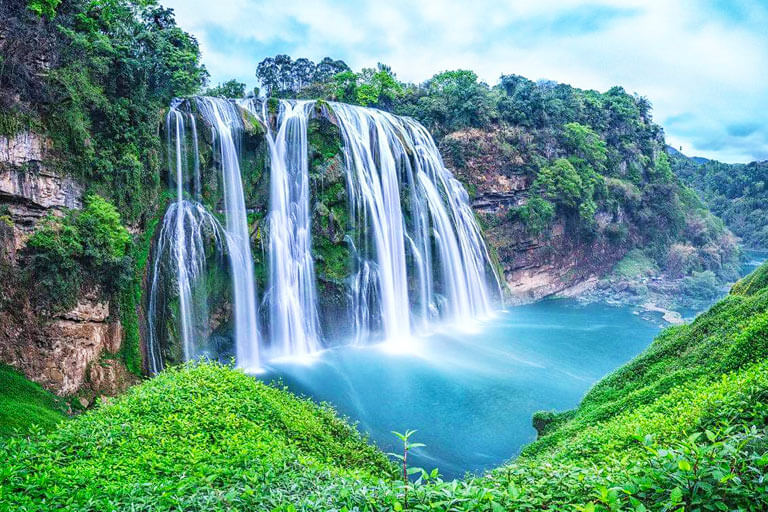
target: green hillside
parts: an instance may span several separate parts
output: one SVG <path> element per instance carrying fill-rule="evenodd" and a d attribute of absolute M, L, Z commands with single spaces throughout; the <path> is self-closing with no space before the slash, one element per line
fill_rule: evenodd
<path fill-rule="evenodd" d="M 28 380 L 21 374 L 7 365 L 0 364 L 0 437 L 27 433 L 35 426 L 46 430 L 50 430 L 65 417 L 62 411 L 62 405 L 56 397 L 42 388 L 37 384 Z"/>
<path fill-rule="evenodd" d="M 743 239 L 744 245 L 757 249 L 768 247 L 768 189 L 765 184 L 768 179 L 768 161 L 739 164 L 731 164 L 710 160 L 687 157 L 681 153 L 669 149 L 671 169 L 683 182 L 695 190 L 704 201 L 709 209 L 723 220 L 731 231 Z"/>
<path fill-rule="evenodd" d="M 448 482 L 426 473 L 409 485 L 407 505 L 402 482 L 386 457 L 325 406 L 318 406 L 277 387 L 268 386 L 227 367 L 207 363 L 169 370 L 98 410 L 84 414 L 53 433 L 28 439 L 11 438 L 0 447 L 0 456 L 8 462 L 0 474 L 0 503 L 10 510 L 418 510 L 765 510 L 768 505 L 768 483 L 764 476 L 768 460 L 768 264 L 735 286 L 731 294 L 691 324 L 665 330 L 642 355 L 596 384 L 576 410 L 562 414 L 538 413 L 533 421 L 543 435 L 516 460 L 483 476 Z"/>

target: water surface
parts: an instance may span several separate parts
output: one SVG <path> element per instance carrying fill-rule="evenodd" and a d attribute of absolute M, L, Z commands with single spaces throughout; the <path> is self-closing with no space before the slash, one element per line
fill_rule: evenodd
<path fill-rule="evenodd" d="M 537 410 L 565 410 L 575 407 L 592 384 L 642 351 L 660 330 L 659 326 L 639 317 L 629 309 L 595 304 L 583 305 L 571 300 L 548 300 L 535 304 L 511 308 L 467 332 L 453 327 L 414 342 L 412 350 L 403 352 L 387 350 L 384 346 L 359 347 L 347 346 L 324 351 L 311 363 L 291 361 L 272 363 L 265 380 L 279 378 L 293 391 L 334 405 L 339 412 L 347 416 L 381 448 L 386 452 L 397 451 L 396 439 L 390 432 L 417 428 L 416 441 L 428 444 L 412 454 L 413 463 L 430 470 L 436 466 L 445 477 L 460 477 L 467 471 L 478 472 L 498 465 L 519 453 L 521 448 L 535 439 L 530 417 Z"/>

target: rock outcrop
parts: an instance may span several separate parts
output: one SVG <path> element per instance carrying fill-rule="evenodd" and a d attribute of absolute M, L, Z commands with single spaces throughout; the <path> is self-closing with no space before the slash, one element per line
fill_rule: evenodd
<path fill-rule="evenodd" d="M 532 143 L 531 136 L 518 128 L 508 128 L 503 130 L 488 131 L 472 129 L 450 134 L 441 142 L 441 150 L 446 164 L 466 186 L 472 197 L 472 206 L 484 225 L 484 233 L 489 247 L 498 257 L 499 268 L 503 273 L 502 279 L 506 282 L 507 302 L 514 304 L 530 302 L 555 294 L 575 296 L 589 289 L 621 259 L 627 250 L 624 246 L 607 243 L 605 239 L 584 237 L 578 231 L 578 220 L 560 217 L 544 232 L 532 233 L 510 215 L 511 210 L 527 203 L 532 183 L 531 162 L 526 161 L 521 149 Z M 616 220 L 615 215 L 599 212 L 595 219 L 599 227 Z"/>
<path fill-rule="evenodd" d="M 113 395 L 123 390 L 135 380 L 116 357 L 120 351 L 122 343 L 122 329 L 120 323 L 110 319 L 109 304 L 98 299 L 98 293 L 92 292 L 82 298 L 72 310 L 47 318 L 40 318 L 28 313 L 25 323 L 14 322 L 7 314 L 0 313 L 4 324 L 0 329 L 0 359 L 22 371 L 30 379 L 61 396 L 71 395 L 83 391 L 87 394 L 102 395 Z"/>
<path fill-rule="evenodd" d="M 122 343 L 122 327 L 111 314 L 109 302 L 99 298 L 98 290 L 89 290 L 82 295 L 73 309 L 59 314 L 51 315 L 36 308 L 24 287 L 22 263 L 19 259 L 27 239 L 42 218 L 51 213 L 60 216 L 66 209 L 81 208 L 83 187 L 71 178 L 60 176 L 46 168 L 44 161 L 51 142 L 39 135 L 26 131 L 13 137 L 0 137 L 0 274 L 2 295 L 0 302 L 0 360 L 19 369 L 30 379 L 61 396 L 78 394 L 82 405 L 90 402 L 96 395 L 115 395 L 136 380 L 118 357 Z"/>

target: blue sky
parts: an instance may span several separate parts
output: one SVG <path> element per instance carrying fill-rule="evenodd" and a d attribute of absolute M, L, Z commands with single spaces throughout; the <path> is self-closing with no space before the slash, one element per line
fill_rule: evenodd
<path fill-rule="evenodd" d="M 603 91 L 617 84 L 651 99 L 655 120 L 665 128 L 668 142 L 686 153 L 734 163 L 768 159 L 768 0 L 540 0 L 534 1 L 448 0 L 444 1 L 366 0 L 160 0 L 175 10 L 179 24 L 198 38 L 214 84 L 233 77 L 255 86 L 254 68 L 262 58 L 281 53 L 318 60 L 326 56 L 343 59 L 355 70 L 382 62 L 390 65 L 401 80 L 420 82 L 441 71 L 460 68 L 473 70 L 485 81 L 493 86 L 502 73 L 516 73 L 532 79 L 548 79 Z"/>

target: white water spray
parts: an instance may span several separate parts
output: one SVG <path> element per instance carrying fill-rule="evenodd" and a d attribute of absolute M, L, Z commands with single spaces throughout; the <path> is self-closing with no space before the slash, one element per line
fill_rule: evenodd
<path fill-rule="evenodd" d="M 206 332 L 198 318 L 204 315 L 205 299 L 197 292 L 205 266 L 204 239 L 224 240 L 231 268 L 234 335 L 237 365 L 250 370 L 260 365 L 260 339 L 269 339 L 270 357 L 302 356 L 319 350 L 330 341 L 322 339 L 312 248 L 308 124 L 313 115 L 325 116 L 340 129 L 350 214 L 348 243 L 354 259 L 347 284 L 350 297 L 347 314 L 354 322 L 355 341 L 361 343 L 383 338 L 392 347 L 405 346 L 413 333 L 423 331 L 435 319 L 460 324 L 490 313 L 495 293 L 490 288 L 497 280 L 465 190 L 444 165 L 432 137 L 418 122 L 373 109 L 335 103 L 316 111 L 314 101 L 280 101 L 274 129 L 265 104 L 255 100 L 240 100 L 239 105 L 229 100 L 203 97 L 193 100 L 199 114 L 212 131 L 214 149 L 223 186 L 225 229 L 199 203 L 183 198 L 187 159 L 185 118 L 193 134 L 194 172 L 189 192 L 197 201 L 201 196 L 200 158 L 194 116 L 172 107 L 168 115 L 169 153 L 176 155 L 171 167 L 175 172 L 177 200 L 167 211 L 157 244 L 149 308 L 150 336 L 149 365 L 152 372 L 162 368 L 162 358 L 153 333 L 156 328 L 158 274 L 175 272 L 179 304 L 179 337 L 187 359 L 200 355 L 195 348 Z M 269 313 L 269 337 L 259 336 L 257 317 L 257 299 L 238 150 L 243 124 L 242 107 L 264 123 L 269 151 L 270 188 L 268 224 L 269 279 L 265 297 Z M 169 268 L 161 263 L 164 253 L 176 262 Z"/>
<path fill-rule="evenodd" d="M 260 364 L 259 349 L 259 336 L 257 323 L 256 294 L 253 263 L 239 160 L 239 155 L 235 141 L 243 129 L 242 120 L 237 106 L 229 100 L 207 97 L 199 97 L 197 102 L 201 115 L 212 127 L 217 137 L 221 172 L 223 177 L 227 243 L 232 275 L 234 319 L 234 333 L 236 348 L 236 360 L 239 367 L 247 369 L 258 369 Z"/>

